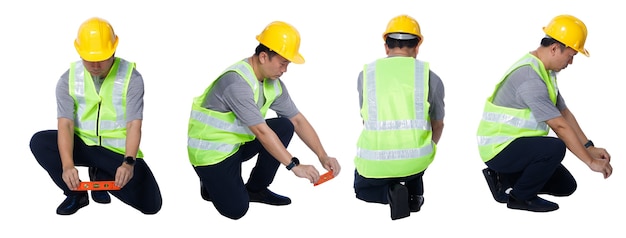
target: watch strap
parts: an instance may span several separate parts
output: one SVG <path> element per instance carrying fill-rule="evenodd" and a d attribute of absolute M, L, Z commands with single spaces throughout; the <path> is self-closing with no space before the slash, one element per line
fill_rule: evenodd
<path fill-rule="evenodd" d="M 125 163 L 129 165 L 134 165 L 136 161 L 136 159 L 131 156 L 127 156 L 126 158 L 125 156 L 124 163 Z"/>
<path fill-rule="evenodd" d="M 289 163 L 286 167 L 287 170 L 290 170 L 296 166 L 299 165 L 299 160 L 295 157 L 293 157 L 290 164 Z"/>

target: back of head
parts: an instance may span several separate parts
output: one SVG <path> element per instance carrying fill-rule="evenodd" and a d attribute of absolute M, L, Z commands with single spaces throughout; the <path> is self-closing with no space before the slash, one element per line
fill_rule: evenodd
<path fill-rule="evenodd" d="M 587 29 L 585 24 L 579 19 L 573 16 L 569 15 L 560 15 L 555 17 L 551 20 L 547 26 L 543 27 L 544 33 L 551 38 L 554 39 L 586 56 L 589 56 L 589 53 L 584 47 L 587 35 Z"/>
<path fill-rule="evenodd" d="M 274 51 L 286 59 L 297 64 L 303 64 L 305 61 L 303 57 L 299 52 L 300 42 L 300 33 L 291 25 L 281 21 L 274 21 L 266 26 L 260 34 L 256 36 L 257 41 L 270 49 L 270 50 Z"/>
<path fill-rule="evenodd" d="M 94 17 L 83 22 L 79 28 L 77 36 L 74 42 L 75 47 L 78 53 L 83 60 L 94 62 L 103 61 L 110 58 L 115 52 L 119 40 L 110 23 L 102 18 Z"/>
<path fill-rule="evenodd" d="M 388 37 L 399 40 L 408 40 L 417 38 L 421 44 L 423 37 L 418 22 L 413 18 L 407 15 L 400 15 L 393 18 L 388 22 L 387 27 L 383 35 L 383 40 L 386 40 Z"/>

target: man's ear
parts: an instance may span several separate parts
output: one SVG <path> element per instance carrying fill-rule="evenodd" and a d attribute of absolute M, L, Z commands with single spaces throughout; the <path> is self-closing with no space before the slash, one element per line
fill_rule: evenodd
<path fill-rule="evenodd" d="M 265 63 L 268 57 L 268 56 L 267 52 L 260 52 L 259 57 L 260 64 L 261 62 L 262 64 Z"/>
<path fill-rule="evenodd" d="M 550 47 L 550 53 L 551 51 L 552 55 L 555 55 L 557 52 L 557 50 L 560 50 L 560 45 L 557 43 L 553 43 Z"/>

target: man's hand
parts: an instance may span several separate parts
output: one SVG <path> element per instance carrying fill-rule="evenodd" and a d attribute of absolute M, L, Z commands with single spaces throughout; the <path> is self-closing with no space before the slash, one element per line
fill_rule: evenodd
<path fill-rule="evenodd" d="M 593 159 L 589 165 L 590 169 L 593 171 L 602 173 L 605 179 L 611 176 L 613 169 L 611 165 L 610 164 L 611 155 L 603 148 L 593 147 L 591 147 L 587 149 L 593 158 Z"/>
<path fill-rule="evenodd" d="M 318 180 L 320 176 L 318 171 L 314 166 L 310 165 L 307 165 L 301 164 L 292 168 L 291 170 L 297 177 L 309 179 L 310 183 L 314 183 Z"/>
<path fill-rule="evenodd" d="M 118 167 L 115 177 L 115 185 L 121 188 L 123 188 L 132 178 L 134 174 L 134 165 L 130 165 L 126 163 L 122 163 L 122 165 Z"/>
<path fill-rule="evenodd" d="M 75 167 L 71 166 L 73 167 L 65 168 L 63 169 L 62 178 L 70 190 L 75 190 L 77 189 L 80 182 L 78 171 Z"/>
<path fill-rule="evenodd" d="M 328 171 L 333 171 L 333 176 L 337 176 L 339 173 L 341 169 L 341 168 L 336 158 L 327 156 L 320 158 L 320 161 L 323 167 Z"/>
<path fill-rule="evenodd" d="M 601 159 L 605 159 L 609 161 L 609 163 L 611 158 L 609 153 L 604 148 L 594 147 L 592 146 L 587 149 L 590 154 L 591 154 L 593 158 Z"/>

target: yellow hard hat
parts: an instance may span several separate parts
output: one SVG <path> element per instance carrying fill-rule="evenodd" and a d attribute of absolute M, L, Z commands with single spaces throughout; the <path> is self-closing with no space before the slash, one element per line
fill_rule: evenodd
<path fill-rule="evenodd" d="M 291 25 L 281 21 L 274 21 L 266 26 L 265 28 L 256 38 L 259 42 L 288 60 L 297 64 L 303 64 L 305 61 L 303 57 L 299 52 L 300 42 L 300 33 Z"/>
<path fill-rule="evenodd" d="M 587 29 L 585 24 L 579 19 L 573 16 L 569 15 L 560 15 L 553 18 L 547 26 L 543 27 L 545 34 L 554 39 L 577 51 L 586 56 L 589 56 L 589 53 L 584 47 L 587 35 Z"/>
<path fill-rule="evenodd" d="M 391 19 L 388 23 L 386 30 L 383 34 L 383 40 L 387 40 L 386 39 L 388 35 L 394 33 L 398 33 L 394 39 L 412 39 L 410 38 L 404 38 L 401 36 L 408 34 L 416 36 L 420 38 L 420 44 L 422 41 L 423 37 L 421 34 L 420 27 L 418 23 L 415 19 L 410 16 L 406 15 L 400 15 Z"/>
<path fill-rule="evenodd" d="M 103 19 L 97 17 L 93 17 L 83 22 L 79 28 L 77 37 L 74 43 L 76 49 L 81 58 L 85 60 L 94 62 L 103 61 L 110 58 L 115 53 L 118 42 L 118 38 L 109 22 Z"/>

